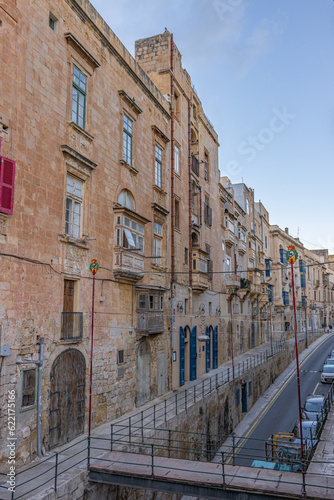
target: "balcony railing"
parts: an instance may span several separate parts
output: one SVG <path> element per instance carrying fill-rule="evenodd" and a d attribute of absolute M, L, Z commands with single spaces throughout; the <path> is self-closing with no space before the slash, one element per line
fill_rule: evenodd
<path fill-rule="evenodd" d="M 120 248 L 115 250 L 114 254 L 115 258 L 113 271 L 115 278 L 120 278 L 127 279 L 133 281 L 137 281 L 144 277 L 144 257 L 136 252 Z"/>
<path fill-rule="evenodd" d="M 83 312 L 62 312 L 61 321 L 61 340 L 81 340 L 83 336 Z"/>
<path fill-rule="evenodd" d="M 240 275 L 239 275 L 232 272 L 231 273 L 227 273 L 224 275 L 225 279 L 226 287 L 229 288 L 239 289 L 240 287 Z"/>
<path fill-rule="evenodd" d="M 196 176 L 197 175 L 199 178 L 199 160 L 195 157 L 197 156 L 192 155 L 192 170 Z"/>
<path fill-rule="evenodd" d="M 144 332 L 148 334 L 152 334 L 161 333 L 164 331 L 164 312 L 147 312 L 145 313 L 137 314 L 137 322 L 136 331 L 141 333 Z"/>

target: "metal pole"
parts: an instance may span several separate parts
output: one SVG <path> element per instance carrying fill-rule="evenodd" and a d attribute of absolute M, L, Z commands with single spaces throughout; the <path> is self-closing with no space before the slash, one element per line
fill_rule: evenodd
<path fill-rule="evenodd" d="M 223 482 L 223 486 L 224 490 L 226 488 L 225 473 L 225 463 L 224 452 L 221 453 L 222 457 L 222 470 Z"/>
<path fill-rule="evenodd" d="M 308 347 L 308 333 L 307 316 L 307 303 L 305 303 L 305 321 L 306 337 L 306 343 L 305 345 L 307 349 Z"/>
<path fill-rule="evenodd" d="M 154 444 L 151 444 L 151 466 L 152 470 L 151 477 L 154 477 Z"/>
<path fill-rule="evenodd" d="M 232 313 L 232 298 L 233 294 L 231 294 L 230 297 L 230 305 L 231 323 L 231 327 L 230 331 L 231 337 L 231 348 L 232 366 L 232 371 L 233 381 L 235 377 L 234 368 L 234 361 L 233 344 L 233 337 L 232 320 L 233 322 Z"/>
<path fill-rule="evenodd" d="M 57 483 L 58 467 L 58 454 L 56 451 L 56 456 L 55 469 L 55 473 L 54 486 L 54 490 L 57 491 Z"/>
<path fill-rule="evenodd" d="M 177 410 L 177 393 L 176 391 L 175 398 L 175 405 L 176 417 L 178 413 Z"/>
<path fill-rule="evenodd" d="M 302 460 L 303 458 L 303 444 L 302 421 L 301 403 L 300 386 L 299 366 L 298 351 L 297 328 L 296 310 L 295 297 L 294 271 L 293 266 L 293 261 L 291 258 L 291 263 L 292 285 L 293 304 L 294 314 L 294 319 L 295 341 L 296 359 L 297 377 L 298 399 L 299 410 L 300 432 L 301 455 Z"/>
<path fill-rule="evenodd" d="M 113 424 L 111 424 L 111 433 L 110 446 L 110 450 L 113 451 L 113 433 L 114 435 L 113 428 Z"/>
<path fill-rule="evenodd" d="M 95 272 L 93 275 L 93 280 L 92 301 L 92 314 L 91 335 L 91 343 L 90 364 L 90 377 L 89 398 L 89 416 L 88 433 L 88 437 L 92 436 L 91 435 L 91 419 L 92 407 L 91 403 L 92 399 L 92 382 L 93 360 L 93 344 L 94 322 L 94 309 L 95 287 Z"/>
<path fill-rule="evenodd" d="M 42 391 L 43 369 L 43 363 L 44 341 L 44 337 L 41 337 L 37 343 L 39 343 L 40 347 L 39 360 L 37 364 L 38 366 L 38 390 L 37 407 L 38 405 L 37 412 L 37 453 L 40 458 L 42 455 L 41 447 L 42 447 L 41 427 L 42 415 Z"/>
<path fill-rule="evenodd" d="M 235 435 L 236 434 L 232 433 L 233 447 L 233 461 L 232 463 L 234 467 L 235 465 Z"/>
<path fill-rule="evenodd" d="M 141 411 L 141 431 L 142 443 L 143 441 L 143 436 L 144 438 L 143 434 L 144 430 L 142 429 L 144 429 L 143 422 L 143 413 L 145 412 Z"/>

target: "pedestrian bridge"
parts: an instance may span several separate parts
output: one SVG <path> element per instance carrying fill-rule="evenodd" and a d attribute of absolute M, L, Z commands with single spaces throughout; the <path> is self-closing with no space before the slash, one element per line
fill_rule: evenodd
<path fill-rule="evenodd" d="M 248 500 L 282 498 L 301 499 L 334 499 L 334 477 L 325 477 L 319 474 L 305 474 L 220 464 L 216 463 L 195 461 L 142 454 L 114 451 L 108 453 L 89 466 L 89 480 L 93 482 L 153 490 L 213 499 L 223 499 Z"/>

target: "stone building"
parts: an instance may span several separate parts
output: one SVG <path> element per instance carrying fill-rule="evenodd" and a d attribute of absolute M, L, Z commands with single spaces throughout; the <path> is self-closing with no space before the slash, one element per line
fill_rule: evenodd
<path fill-rule="evenodd" d="M 269 214 L 260 201 L 255 203 L 254 190 L 220 177 L 218 162 L 218 137 L 204 110 L 170 32 L 137 41 L 133 58 L 88 0 L 7 0 L 0 10 L 1 66 L 7 70 L 0 77 L 0 259 L 2 266 L 0 282 L 0 404 L 5 409 L 7 390 L 16 390 L 17 460 L 24 462 L 87 431 L 89 418 L 89 383 L 92 359 L 92 427 L 102 424 L 218 367 L 222 362 L 269 339 L 271 331 L 291 330 L 291 294 L 283 250 L 293 241 L 304 263 L 295 271 L 299 281 L 297 303 L 307 297 L 308 326 L 315 329 L 333 322 L 333 272 L 328 270 L 324 256 L 306 250 L 301 243 L 276 226 L 270 226 Z M 0 439 L 6 438 L 6 411 L 0 413 Z M 95 258 L 99 267 L 94 279 L 89 266 Z M 303 307 L 299 307 L 298 328 L 303 329 Z M 2 448 L 0 460 L 6 459 Z"/>

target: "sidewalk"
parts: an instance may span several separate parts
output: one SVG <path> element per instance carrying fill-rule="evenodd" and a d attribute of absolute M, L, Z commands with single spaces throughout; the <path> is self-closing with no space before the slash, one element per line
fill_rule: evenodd
<path fill-rule="evenodd" d="M 160 426 L 164 421 L 168 427 L 168 420 L 172 418 L 177 414 L 183 412 L 187 407 L 207 393 L 212 391 L 210 386 L 218 382 L 222 385 L 232 378 L 232 362 L 230 360 L 216 369 L 205 374 L 194 381 L 186 382 L 182 388 L 169 392 L 139 408 L 119 418 L 95 428 L 92 433 L 92 437 L 105 440 L 105 445 L 110 451 L 111 424 L 118 424 L 126 421 L 124 428 L 125 435 L 133 432 L 129 424 L 134 426 L 142 424 L 146 427 Z M 71 490 L 71 483 L 78 474 L 84 478 L 87 462 L 87 435 L 83 435 L 71 442 L 70 446 L 66 445 L 47 453 L 43 459 L 39 459 L 18 471 L 15 499 L 20 497 L 24 500 L 42 498 L 54 491 L 56 466 L 62 475 L 56 479 L 58 487 L 66 487 L 67 491 Z M 257 365 L 265 361 L 270 351 L 270 344 L 269 342 L 237 356 L 234 360 L 235 372 L 236 377 L 249 367 Z M 242 431 L 239 426 L 248 426 L 252 415 L 263 407 L 268 396 L 263 396 L 247 414 L 235 431 L 239 436 Z M 12 500 L 12 495 L 6 488 L 7 477 L 0 476 L 0 500 Z M 278 383 L 284 383 L 286 370 L 267 391 L 276 391 Z M 300 355 L 301 359 L 308 354 L 310 347 Z M 281 349 L 280 343 L 274 343 L 274 350 Z M 321 337 L 315 341 L 314 346 L 321 341 Z M 287 343 L 294 342 L 294 339 L 289 339 Z M 304 338 L 306 334 L 300 334 L 300 338 Z M 293 361 L 290 366 L 293 370 Z M 282 377 L 283 381 L 279 382 Z"/>

